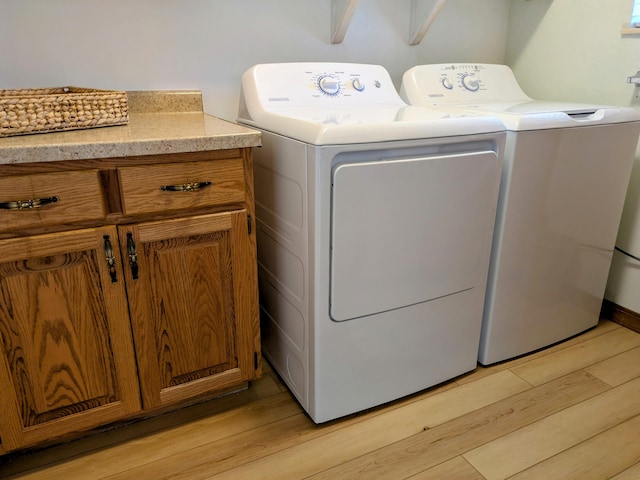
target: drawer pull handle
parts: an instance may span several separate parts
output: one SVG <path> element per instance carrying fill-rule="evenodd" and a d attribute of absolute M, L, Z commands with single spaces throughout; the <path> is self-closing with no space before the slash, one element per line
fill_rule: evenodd
<path fill-rule="evenodd" d="M 112 246 L 108 235 L 103 235 L 104 243 L 104 247 L 107 265 L 111 279 L 112 284 L 113 283 L 117 282 L 116 270 L 115 265 L 115 259 Z"/>
<path fill-rule="evenodd" d="M 166 191 L 184 192 L 197 191 L 203 188 L 208 187 L 212 185 L 212 181 L 205 181 L 203 182 L 198 182 L 188 183 L 180 185 L 169 185 L 161 186 L 159 190 Z"/>
<path fill-rule="evenodd" d="M 60 198 L 56 196 L 52 196 L 52 197 L 36 199 L 4 202 L 0 203 L 0 209 L 11 210 L 19 210 L 36 208 L 53 203 L 57 202 Z"/>
<path fill-rule="evenodd" d="M 138 256 L 136 250 L 136 246 L 132 236 L 132 233 L 128 232 L 126 236 L 127 236 L 127 246 L 129 261 L 132 273 L 132 278 L 137 281 L 138 278 Z"/>

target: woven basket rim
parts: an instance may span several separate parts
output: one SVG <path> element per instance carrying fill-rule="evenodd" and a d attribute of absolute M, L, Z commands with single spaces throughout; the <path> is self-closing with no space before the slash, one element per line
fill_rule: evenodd
<path fill-rule="evenodd" d="M 55 88 L 0 90 L 0 137 L 91 128 L 113 125 L 122 125 L 128 123 L 128 98 L 126 92 L 122 91 L 94 89 L 78 87 L 59 87 Z"/>
<path fill-rule="evenodd" d="M 62 87 L 44 87 L 20 89 L 6 89 L 0 90 L 0 97 L 34 97 L 55 96 L 73 94 L 88 94 L 86 93 L 111 95 L 116 94 L 126 94 L 126 91 L 118 90 L 95 89 L 91 88 L 70 86 L 64 86 Z"/>

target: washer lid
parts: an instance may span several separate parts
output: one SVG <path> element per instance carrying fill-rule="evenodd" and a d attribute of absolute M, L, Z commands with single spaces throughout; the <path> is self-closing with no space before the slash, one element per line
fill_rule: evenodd
<path fill-rule="evenodd" d="M 565 113 L 571 116 L 578 117 L 591 115 L 599 110 L 613 108 L 608 106 L 563 102 L 535 101 L 518 102 L 490 103 L 481 103 L 465 105 L 465 108 L 469 108 L 484 112 L 524 115 L 538 114 L 561 113 Z"/>
<path fill-rule="evenodd" d="M 293 138 L 315 145 L 346 144 L 454 136 L 505 131 L 501 122 L 484 114 L 464 112 L 451 113 L 408 106 L 399 96 L 387 71 L 382 66 L 361 64 L 299 63 L 263 64 L 254 66 L 243 75 L 238 122 Z"/>
<path fill-rule="evenodd" d="M 515 131 L 573 127 L 639 121 L 640 113 L 633 108 L 625 107 L 533 100 L 522 91 L 511 69 L 504 65 L 480 64 L 435 64 L 415 66 L 404 73 L 401 89 L 401 95 L 409 104 L 438 108 L 444 111 L 465 112 L 497 116 L 504 124 L 507 130 Z"/>
<path fill-rule="evenodd" d="M 463 106 L 456 106 L 456 111 L 467 111 L 481 114 L 494 115 L 503 122 L 507 130 L 514 131 L 590 126 L 640 121 L 640 113 L 634 108 L 575 103 L 538 101 L 529 101 L 525 102 L 484 104 L 474 104 Z"/>

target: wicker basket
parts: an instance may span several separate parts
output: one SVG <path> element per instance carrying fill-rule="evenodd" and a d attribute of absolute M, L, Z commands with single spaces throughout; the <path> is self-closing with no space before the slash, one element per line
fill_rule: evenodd
<path fill-rule="evenodd" d="M 126 92 L 72 87 L 51 88 L 8 90 L 0 90 L 0 137 L 7 136 L 90 128 L 128 124 L 128 104 Z"/>

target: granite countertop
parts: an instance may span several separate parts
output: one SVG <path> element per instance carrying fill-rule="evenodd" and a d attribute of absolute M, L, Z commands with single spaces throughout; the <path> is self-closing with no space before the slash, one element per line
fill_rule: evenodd
<path fill-rule="evenodd" d="M 7 137 L 0 138 L 0 164 L 6 164 L 122 157 L 252 147 L 260 145 L 260 132 L 243 126 L 214 117 L 203 112 L 201 94 L 197 91 L 155 91 L 151 92 L 128 92 L 129 121 L 127 125 Z"/>

